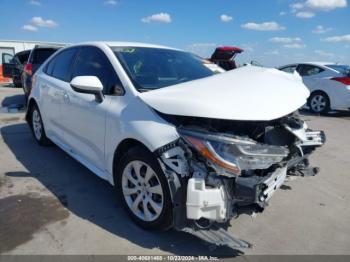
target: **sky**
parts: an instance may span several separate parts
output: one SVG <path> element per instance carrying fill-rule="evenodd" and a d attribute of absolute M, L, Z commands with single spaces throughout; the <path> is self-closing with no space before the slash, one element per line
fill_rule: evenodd
<path fill-rule="evenodd" d="M 42 0 L 0 0 L 0 39 L 21 40 L 34 40 L 73 43 L 87 41 L 133 41 L 160 44 L 187 50 L 208 58 L 217 46 L 238 46 L 246 51 L 237 58 L 239 63 L 249 62 L 253 60 L 267 66 L 279 66 L 290 63 L 308 61 L 326 61 L 350 64 L 350 0 L 186 0 Z"/>

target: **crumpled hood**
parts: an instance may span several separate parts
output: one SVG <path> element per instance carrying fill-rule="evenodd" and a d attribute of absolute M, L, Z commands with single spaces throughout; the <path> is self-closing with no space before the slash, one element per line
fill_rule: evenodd
<path fill-rule="evenodd" d="M 140 93 L 139 96 L 143 101 L 156 110 L 166 114 L 232 120 L 267 121 L 279 118 L 293 112 L 305 104 L 309 95 L 309 91 L 302 82 L 301 77 L 297 74 L 290 74 L 274 69 L 247 66 L 238 69 L 209 77 L 151 91 Z"/>

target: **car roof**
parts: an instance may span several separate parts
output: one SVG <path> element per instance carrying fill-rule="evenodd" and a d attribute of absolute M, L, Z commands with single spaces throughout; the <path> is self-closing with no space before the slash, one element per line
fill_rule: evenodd
<path fill-rule="evenodd" d="M 284 65 L 277 68 L 283 68 L 296 65 L 304 64 L 309 65 L 313 65 L 317 66 L 326 67 L 329 65 L 337 65 L 337 63 L 331 62 L 296 62 L 298 63 L 293 63 Z"/>
<path fill-rule="evenodd" d="M 180 50 L 178 49 L 161 45 L 152 44 L 136 42 L 112 41 L 94 41 L 92 42 L 84 42 L 71 45 L 70 44 L 71 47 L 75 46 L 88 45 L 99 46 L 118 47 L 140 47 L 157 48 L 161 49 Z"/>
<path fill-rule="evenodd" d="M 336 63 L 332 62 L 304 62 L 300 63 L 297 64 L 308 64 L 321 66 L 334 65 L 332 64 L 336 65 Z"/>
<path fill-rule="evenodd" d="M 35 45 L 35 48 L 34 46 L 33 50 L 36 49 L 59 49 L 66 46 L 67 45 L 63 44 L 61 45 Z"/>

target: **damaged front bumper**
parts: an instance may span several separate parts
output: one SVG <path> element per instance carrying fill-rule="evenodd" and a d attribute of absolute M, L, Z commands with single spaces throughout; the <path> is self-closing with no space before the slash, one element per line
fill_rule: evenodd
<path fill-rule="evenodd" d="M 183 139 L 158 150 L 159 160 L 168 179 L 174 204 L 174 228 L 191 233 L 211 243 L 218 245 L 227 245 L 233 248 L 249 247 L 248 243 L 232 236 L 228 237 L 226 230 L 231 219 L 242 213 L 250 213 L 261 212 L 267 205 L 272 196 L 283 184 L 288 176 L 297 175 L 314 175 L 318 172 L 317 168 L 310 167 L 307 157 L 315 148 L 323 145 L 326 137 L 322 131 L 312 131 L 307 128 L 306 123 L 290 125 L 281 123 L 276 132 L 271 132 L 271 127 L 262 137 L 267 144 L 257 143 L 249 137 L 242 138 L 225 134 L 219 139 L 217 135 L 210 133 L 206 136 L 205 132 L 189 131 L 181 132 Z M 214 143 L 222 141 L 229 144 L 224 153 L 217 153 L 218 148 L 224 147 Z M 225 153 L 236 154 L 234 158 Z M 250 167 L 259 167 L 252 170 L 247 169 Z M 189 137 L 195 137 L 191 141 Z"/>

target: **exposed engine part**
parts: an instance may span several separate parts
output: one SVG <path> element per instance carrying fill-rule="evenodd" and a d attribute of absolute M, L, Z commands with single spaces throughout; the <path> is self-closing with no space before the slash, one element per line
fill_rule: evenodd
<path fill-rule="evenodd" d="M 176 141 L 157 150 L 159 161 L 167 177 L 174 205 L 174 228 L 193 234 L 202 239 L 217 245 L 226 245 L 234 248 L 241 247 L 249 247 L 248 243 L 231 236 L 225 231 L 231 218 L 243 213 L 254 214 L 263 210 L 274 193 L 284 182 L 288 176 L 315 176 L 320 170 L 309 165 L 308 156 L 318 147 L 325 143 L 325 132 L 309 130 L 305 122 L 300 119 L 297 114 L 292 114 L 283 118 L 270 121 L 234 121 L 163 115 L 165 119 L 177 126 L 181 138 Z"/>
<path fill-rule="evenodd" d="M 185 153 L 181 148 L 177 146 L 170 149 L 162 154 L 161 157 L 162 161 L 171 169 L 175 171 L 175 172 L 183 177 L 188 175 L 189 174 L 189 170 L 186 158 L 185 157 Z"/>
<path fill-rule="evenodd" d="M 227 214 L 227 206 L 226 193 L 223 187 L 215 188 L 206 188 L 205 184 L 205 180 L 200 178 L 190 178 L 188 182 L 187 191 L 186 211 L 188 220 L 189 219 L 199 220 L 200 218 L 204 218 L 215 221 L 222 222 L 226 220 Z"/>

